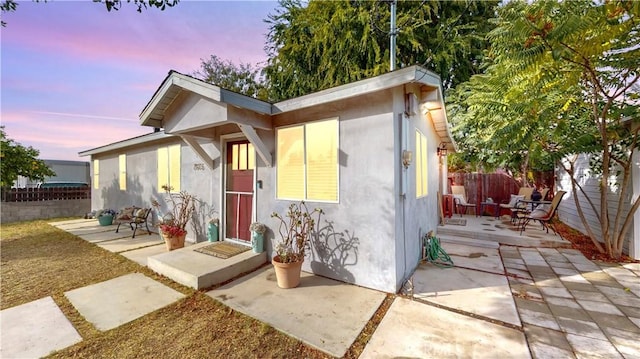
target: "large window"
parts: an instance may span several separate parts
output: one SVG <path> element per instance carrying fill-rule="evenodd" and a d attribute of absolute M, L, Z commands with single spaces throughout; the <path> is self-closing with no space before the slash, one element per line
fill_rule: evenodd
<path fill-rule="evenodd" d="M 158 191 L 162 191 L 162 186 L 167 185 L 172 188 L 172 192 L 179 192 L 181 189 L 180 175 L 181 177 L 181 146 L 179 144 L 158 148 L 157 155 L 158 164 L 157 162 L 158 178 Z"/>
<path fill-rule="evenodd" d="M 420 131 L 416 130 L 415 139 L 416 137 L 415 152 L 415 159 L 416 181 L 416 198 L 422 197 L 427 195 L 427 174 L 428 176 L 427 167 L 427 143 L 426 136 L 421 133 Z"/>
<path fill-rule="evenodd" d="M 330 201 L 338 201 L 338 141 L 339 135 L 337 118 L 295 126 L 277 129 L 277 198 L 284 199 Z"/>
<path fill-rule="evenodd" d="M 126 190 L 127 181 L 126 158 L 126 154 L 123 154 L 119 155 L 119 184 L 120 190 Z"/>
<path fill-rule="evenodd" d="M 95 189 L 99 189 L 99 161 L 98 159 L 94 159 L 93 162 L 93 181 L 94 187 Z"/>

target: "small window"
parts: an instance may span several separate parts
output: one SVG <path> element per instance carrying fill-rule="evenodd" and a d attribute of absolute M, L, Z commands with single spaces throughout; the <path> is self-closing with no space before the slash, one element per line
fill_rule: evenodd
<path fill-rule="evenodd" d="M 422 197 L 428 195 L 427 186 L 427 182 L 428 175 L 427 168 L 427 142 L 426 137 L 420 131 L 416 130 L 415 159 L 416 183 L 416 198 Z"/>
<path fill-rule="evenodd" d="M 232 170 L 253 170 L 255 166 L 255 153 L 253 145 L 250 143 L 238 143 L 232 145 Z"/>
<path fill-rule="evenodd" d="M 277 198 L 284 199 L 327 201 L 333 202 L 338 201 L 339 166 L 338 161 L 339 138 L 338 123 L 337 118 L 295 126 L 277 129 L 277 157 L 276 161 L 277 179 Z"/>
<path fill-rule="evenodd" d="M 99 161 L 98 159 L 94 159 L 93 162 L 93 171 L 94 169 L 93 178 L 93 182 L 95 190 L 100 188 L 99 185 Z"/>
<path fill-rule="evenodd" d="M 126 154 L 123 154 L 119 155 L 119 184 L 120 190 L 126 190 L 127 179 L 126 160 Z"/>
<path fill-rule="evenodd" d="M 162 192 L 162 187 L 166 185 L 172 188 L 172 192 L 180 192 L 181 188 L 181 146 L 178 144 L 165 147 L 157 148 L 157 155 L 158 191 Z"/>

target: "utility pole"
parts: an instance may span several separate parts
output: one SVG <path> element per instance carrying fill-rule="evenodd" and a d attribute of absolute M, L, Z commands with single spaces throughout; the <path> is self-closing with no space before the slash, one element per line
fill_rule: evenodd
<path fill-rule="evenodd" d="M 397 34 L 396 21 L 396 10 L 397 0 L 391 0 L 390 3 L 391 9 L 390 7 L 391 12 L 390 25 L 390 71 L 395 71 L 396 55 L 396 38 Z"/>

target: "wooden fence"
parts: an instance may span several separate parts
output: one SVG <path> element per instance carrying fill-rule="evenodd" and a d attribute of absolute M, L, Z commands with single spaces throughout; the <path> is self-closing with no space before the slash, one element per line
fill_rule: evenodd
<path fill-rule="evenodd" d="M 506 174 L 490 173 L 491 174 L 475 173 L 449 173 L 449 185 L 464 185 L 469 202 L 478 204 L 490 197 L 497 203 L 508 203 L 511 194 L 517 194 L 521 186 L 514 178 Z M 553 172 L 542 172 L 534 174 L 534 179 L 538 188 L 547 187 L 551 189 L 550 194 L 552 195 L 554 191 L 554 177 Z"/>
<path fill-rule="evenodd" d="M 90 198 L 91 192 L 91 188 L 63 187 L 58 188 L 35 188 L 13 189 L 6 189 L 1 191 L 1 198 L 2 202 L 27 202 L 40 201 L 65 200 L 86 199 Z"/>

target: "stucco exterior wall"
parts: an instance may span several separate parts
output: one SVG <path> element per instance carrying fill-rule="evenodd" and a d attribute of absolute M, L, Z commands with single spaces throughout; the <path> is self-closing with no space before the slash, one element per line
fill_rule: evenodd
<path fill-rule="evenodd" d="M 149 142 L 144 145 L 127 148 L 91 157 L 100 160 L 100 180 L 98 189 L 92 188 L 91 209 L 111 208 L 117 210 L 128 206 L 151 207 L 151 201 L 155 199 L 161 204 L 161 211 L 166 212 L 168 208 L 165 200 L 166 196 L 163 190 L 157 187 L 157 147 L 181 143 L 181 187 L 198 198 L 197 214 L 188 227 L 187 240 L 193 242 L 206 240 L 206 222 L 220 209 L 219 202 L 219 153 L 210 140 L 204 140 L 202 145 L 205 150 L 218 158 L 217 166 L 212 170 L 195 154 L 193 150 L 182 142 L 178 136 L 172 139 Z M 127 154 L 127 190 L 120 190 L 119 183 L 119 165 L 118 158 L 120 154 Z M 153 222 L 157 224 L 157 214 L 153 213 Z M 92 160 L 91 167 L 92 177 L 94 169 Z"/>
<path fill-rule="evenodd" d="M 393 178 L 394 168 L 393 117 L 389 91 L 349 100 L 340 101 L 329 106 L 319 106 L 276 116 L 274 120 L 274 127 L 305 121 L 321 120 L 335 117 L 339 117 L 339 172 L 339 203 L 328 203 L 306 202 L 310 208 L 321 207 L 325 212 L 320 221 L 320 235 L 314 239 L 309 259 L 303 264 L 303 269 L 321 275 L 372 288 L 388 291 L 395 291 L 396 273 L 395 253 L 396 249 L 394 183 Z M 259 180 L 265 178 L 263 189 L 258 191 L 258 220 L 264 222 L 271 229 L 267 246 L 268 254 L 273 256 L 273 239 L 276 235 L 278 222 L 269 216 L 274 211 L 284 213 L 291 201 L 275 199 L 276 172 L 274 168 L 268 169 L 261 167 L 258 173 Z"/>

